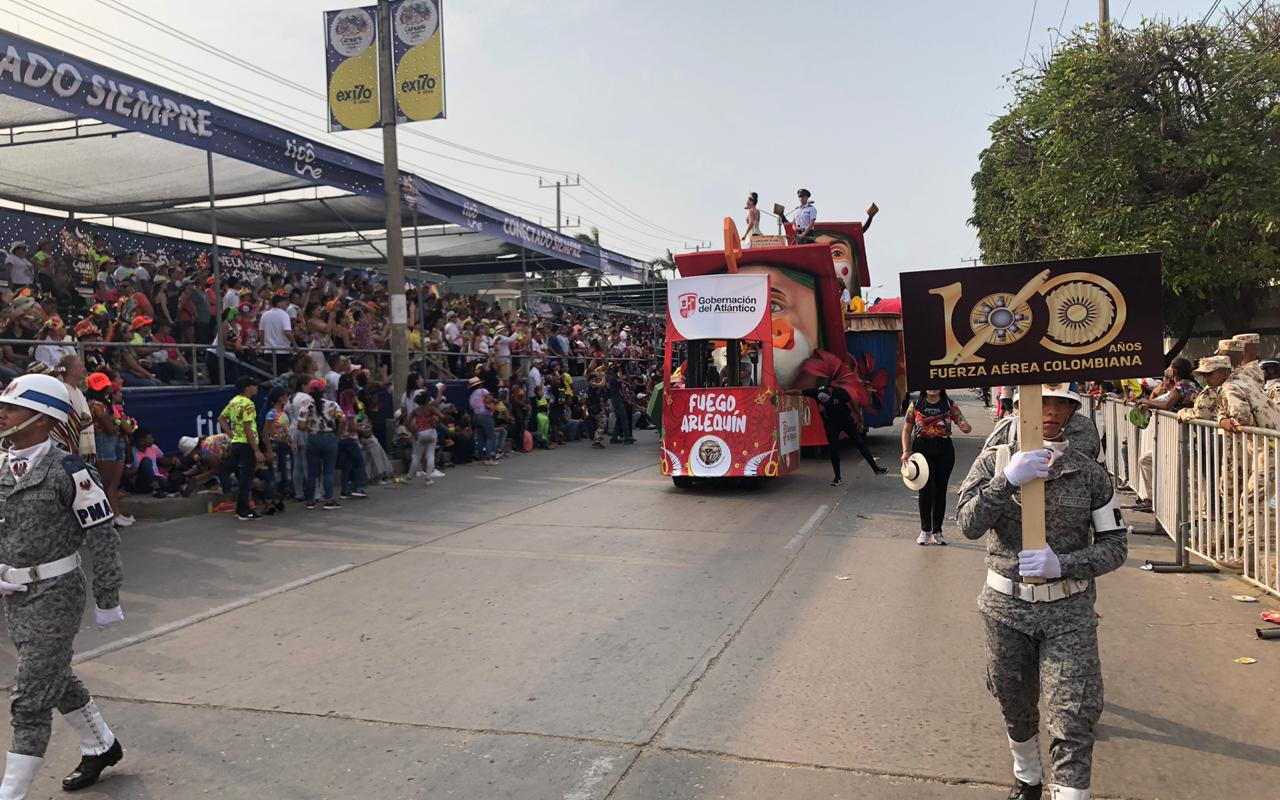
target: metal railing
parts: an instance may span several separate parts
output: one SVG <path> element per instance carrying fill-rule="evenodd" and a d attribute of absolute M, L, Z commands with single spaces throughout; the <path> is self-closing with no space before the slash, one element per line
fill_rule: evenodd
<path fill-rule="evenodd" d="M 1178 561 L 1148 564 L 1156 572 L 1212 571 L 1217 566 L 1230 565 L 1242 570 L 1242 579 L 1264 591 L 1280 597 L 1280 571 L 1277 567 L 1277 553 L 1280 548 L 1280 468 L 1280 431 L 1248 427 L 1232 433 L 1207 420 L 1180 421 L 1173 412 L 1155 411 L 1145 432 L 1128 421 L 1128 406 L 1116 398 L 1105 399 L 1099 416 L 1106 443 L 1104 462 L 1119 486 L 1136 487 L 1149 455 L 1151 505 L 1159 527 L 1176 543 Z M 1197 557 L 1214 565 L 1191 564 L 1189 556 Z M 1132 469 L 1126 482 L 1117 471 Z"/>
<path fill-rule="evenodd" d="M 0 338 L 0 347 L 8 345 L 30 349 L 32 360 L 38 347 L 46 345 L 72 350 L 83 360 L 87 350 L 107 351 L 120 348 L 177 350 L 183 354 L 189 368 L 188 380 L 153 386 L 124 385 L 130 391 L 150 391 L 186 387 L 196 388 L 221 386 L 216 365 L 217 354 L 211 344 L 172 343 L 90 342 L 14 339 Z M 256 351 L 251 360 L 239 358 L 230 350 L 225 356 L 233 374 L 247 373 L 269 380 L 288 372 L 299 356 L 317 353 L 327 359 L 334 355 L 343 356 L 356 363 L 367 363 L 370 359 L 389 362 L 392 351 L 388 349 L 318 348 L 303 347 L 296 351 Z M 435 376 L 440 379 L 469 377 L 477 364 L 498 356 L 472 351 L 437 351 L 409 350 L 410 364 L 425 377 Z M 639 367 L 657 363 L 657 355 L 646 359 L 606 355 L 603 359 L 606 363 L 633 364 Z M 513 368 L 527 371 L 532 356 L 527 353 L 513 353 L 511 357 Z M 576 366 L 585 366 L 592 360 L 590 355 L 572 354 L 566 358 Z M 564 356 L 542 353 L 541 358 L 548 363 L 553 360 L 565 360 Z M 450 369 L 450 363 L 458 363 L 460 374 Z M 25 371 L 25 364 L 14 371 L 20 374 Z"/>

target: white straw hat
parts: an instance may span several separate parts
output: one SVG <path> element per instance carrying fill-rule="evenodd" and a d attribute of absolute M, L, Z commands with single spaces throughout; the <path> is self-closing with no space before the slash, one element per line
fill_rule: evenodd
<path fill-rule="evenodd" d="M 929 481 L 929 467 L 924 455 L 920 453 L 913 453 L 907 462 L 903 464 L 900 471 L 905 485 L 913 491 L 920 491 Z"/>

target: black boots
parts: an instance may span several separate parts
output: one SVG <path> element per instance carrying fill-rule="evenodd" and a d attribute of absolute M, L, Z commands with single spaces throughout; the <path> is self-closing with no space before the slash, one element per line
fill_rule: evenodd
<path fill-rule="evenodd" d="M 1041 800 L 1043 789 L 1042 784 L 1030 785 L 1025 783 L 1016 779 L 1015 785 L 1008 796 L 1008 800 Z"/>
<path fill-rule="evenodd" d="M 99 755 L 83 755 L 80 764 L 62 782 L 63 788 L 68 791 L 73 791 L 89 787 L 97 782 L 102 772 L 108 767 L 114 766 L 123 759 L 123 749 L 117 739 L 107 751 Z"/>

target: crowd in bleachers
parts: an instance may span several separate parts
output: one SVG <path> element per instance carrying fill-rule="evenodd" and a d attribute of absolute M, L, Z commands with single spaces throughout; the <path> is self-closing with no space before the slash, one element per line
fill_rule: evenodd
<path fill-rule="evenodd" d="M 254 510 L 276 511 L 289 496 L 303 501 L 328 487 L 325 500 L 335 505 L 342 495 L 360 497 L 367 482 L 391 482 L 406 466 L 409 476 L 432 482 L 451 467 L 591 438 L 596 446 L 633 441 L 633 427 L 648 425 L 646 402 L 652 394 L 661 330 L 649 317 L 567 306 L 539 317 L 474 296 L 411 290 L 408 299 L 408 335 L 412 369 L 407 387 L 390 386 L 390 296 L 376 275 L 318 269 L 313 273 L 227 275 L 216 282 L 204 258 L 191 262 L 132 253 L 116 254 L 99 237 L 89 251 L 94 281 L 90 287 L 83 265 L 57 256 L 47 240 L 32 249 L 17 241 L 7 249 L 0 293 L 0 381 L 33 371 L 56 374 L 81 396 L 80 430 L 65 431 L 65 442 L 96 462 L 123 525 L 133 521 L 120 503 L 127 492 L 167 495 L 213 489 L 224 495 L 220 508 L 228 511 L 247 485 Z M 254 451 L 251 462 L 242 450 L 245 424 L 223 419 L 221 434 L 185 438 L 175 453 L 161 453 L 145 424 L 132 420 L 125 410 L 126 388 L 219 383 L 255 388 Z"/>

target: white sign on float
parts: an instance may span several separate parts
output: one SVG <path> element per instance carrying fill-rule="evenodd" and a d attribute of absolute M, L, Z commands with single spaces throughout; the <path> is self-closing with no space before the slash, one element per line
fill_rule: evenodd
<path fill-rule="evenodd" d="M 668 314 L 677 332 L 686 340 L 740 339 L 752 332 L 761 322 L 769 306 L 769 284 L 767 274 L 725 274 L 674 279 L 668 282 Z"/>
<path fill-rule="evenodd" d="M 793 409 L 779 413 L 780 450 L 783 457 L 800 450 L 800 413 Z"/>

